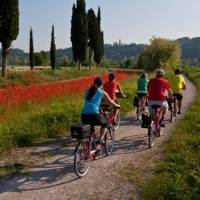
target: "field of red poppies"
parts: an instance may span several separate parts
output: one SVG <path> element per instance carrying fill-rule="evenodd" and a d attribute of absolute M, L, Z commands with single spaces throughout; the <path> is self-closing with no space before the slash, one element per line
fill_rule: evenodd
<path fill-rule="evenodd" d="M 52 97 L 53 96 L 61 96 L 65 95 L 70 96 L 74 96 L 78 94 L 81 96 L 83 92 L 87 88 L 91 85 L 93 81 L 96 76 L 88 76 L 90 77 L 86 77 L 75 80 L 71 80 L 55 82 L 52 82 L 44 84 L 33 84 L 29 86 L 13 87 L 14 88 L 2 89 L 0 91 L 0 104 L 3 105 L 16 106 L 14 107 L 22 105 L 27 102 L 32 102 L 37 103 L 48 99 Z M 127 79 L 130 75 L 130 73 L 123 71 L 116 71 L 115 73 L 118 81 L 121 82 Z M 108 74 L 104 74 L 103 75 L 99 75 L 105 82 L 108 78 Z"/>
<path fill-rule="evenodd" d="M 92 75 L 85 77 L 80 77 L 75 79 L 52 82 L 44 83 L 38 83 L 26 86 L 13 87 L 5 89 L 0 89 L 0 112 L 1 110 L 0 119 L 0 153 L 16 147 L 31 146 L 35 141 L 39 141 L 44 138 L 53 137 L 60 135 L 69 135 L 68 131 L 72 123 L 80 122 L 80 116 L 83 105 L 83 94 L 86 88 L 90 86 L 95 78 L 98 76 L 102 77 L 105 82 L 108 78 L 108 73 L 97 75 Z M 129 98 L 120 100 L 120 102 L 122 109 L 122 113 L 126 113 L 132 109 L 132 99 L 135 93 L 137 74 L 132 71 L 120 70 L 115 72 L 118 81 L 120 82 L 123 89 Z"/>

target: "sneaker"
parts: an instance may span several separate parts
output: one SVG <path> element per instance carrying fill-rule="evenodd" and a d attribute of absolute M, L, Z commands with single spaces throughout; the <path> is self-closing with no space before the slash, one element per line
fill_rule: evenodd
<path fill-rule="evenodd" d="M 179 114 L 181 114 L 181 111 L 176 112 Z"/>

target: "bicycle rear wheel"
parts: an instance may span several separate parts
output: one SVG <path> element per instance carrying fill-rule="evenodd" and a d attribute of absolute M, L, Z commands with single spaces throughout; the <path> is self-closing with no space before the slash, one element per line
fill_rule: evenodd
<path fill-rule="evenodd" d="M 114 121 L 113 126 L 114 131 L 115 131 L 119 128 L 120 124 L 120 111 L 119 109 L 117 116 L 116 115 L 116 120 Z"/>
<path fill-rule="evenodd" d="M 155 130 L 156 132 L 155 127 L 155 123 L 153 120 L 149 126 L 148 131 L 148 138 L 149 148 L 152 148 L 154 146 L 155 140 Z"/>
<path fill-rule="evenodd" d="M 88 172 L 91 165 L 92 160 L 93 159 L 89 158 L 90 150 L 90 146 L 89 141 L 85 142 L 81 142 L 76 149 L 76 151 L 74 157 L 74 167 L 76 174 L 80 177 L 81 177 L 85 176 Z"/>
<path fill-rule="evenodd" d="M 112 127 L 109 127 L 105 136 L 105 149 L 106 155 L 111 155 L 113 150 L 114 144 L 114 132 Z"/>
<path fill-rule="evenodd" d="M 142 110 L 140 106 L 138 108 L 137 106 L 137 111 L 136 112 L 137 116 L 137 120 L 141 120 Z"/>
<path fill-rule="evenodd" d="M 174 110 L 175 109 L 171 108 L 170 113 L 170 122 L 173 122 L 174 120 L 174 116 L 175 118 L 174 114 Z"/>

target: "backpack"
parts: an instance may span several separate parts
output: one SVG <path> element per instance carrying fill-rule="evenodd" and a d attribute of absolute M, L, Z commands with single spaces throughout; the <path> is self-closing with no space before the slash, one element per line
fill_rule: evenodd
<path fill-rule="evenodd" d="M 148 128 L 148 127 L 150 120 L 150 114 L 147 112 L 146 112 L 142 114 L 142 120 L 141 127 L 144 128 Z"/>

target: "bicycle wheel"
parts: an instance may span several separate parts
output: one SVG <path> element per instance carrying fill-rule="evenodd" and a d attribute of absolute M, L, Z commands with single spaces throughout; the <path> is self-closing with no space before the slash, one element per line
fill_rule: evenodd
<path fill-rule="evenodd" d="M 155 124 L 153 120 L 149 126 L 148 131 L 148 138 L 149 148 L 152 148 L 154 146 L 155 140 Z"/>
<path fill-rule="evenodd" d="M 112 127 L 109 127 L 105 136 L 105 149 L 106 155 L 111 155 L 113 150 L 114 144 L 114 132 Z"/>
<path fill-rule="evenodd" d="M 173 122 L 174 120 L 174 116 L 175 118 L 174 114 L 174 110 L 175 109 L 171 108 L 170 113 L 170 122 Z"/>
<path fill-rule="evenodd" d="M 158 132 L 159 136 L 162 136 L 163 134 L 163 127 L 161 125 Z"/>
<path fill-rule="evenodd" d="M 140 120 L 141 118 L 142 113 L 142 109 L 139 107 L 141 106 L 137 107 L 137 111 L 136 112 L 137 116 L 137 120 Z"/>
<path fill-rule="evenodd" d="M 114 131 L 115 131 L 119 128 L 120 124 L 120 111 L 119 109 L 117 116 L 116 115 L 116 120 L 114 121 L 113 126 Z"/>
<path fill-rule="evenodd" d="M 90 145 L 89 141 L 85 142 L 81 142 L 78 146 L 75 153 L 74 158 L 74 168 L 76 173 L 79 177 L 83 177 L 84 176 L 88 173 L 92 160 L 91 158 L 89 159 L 88 159 L 90 152 Z"/>

